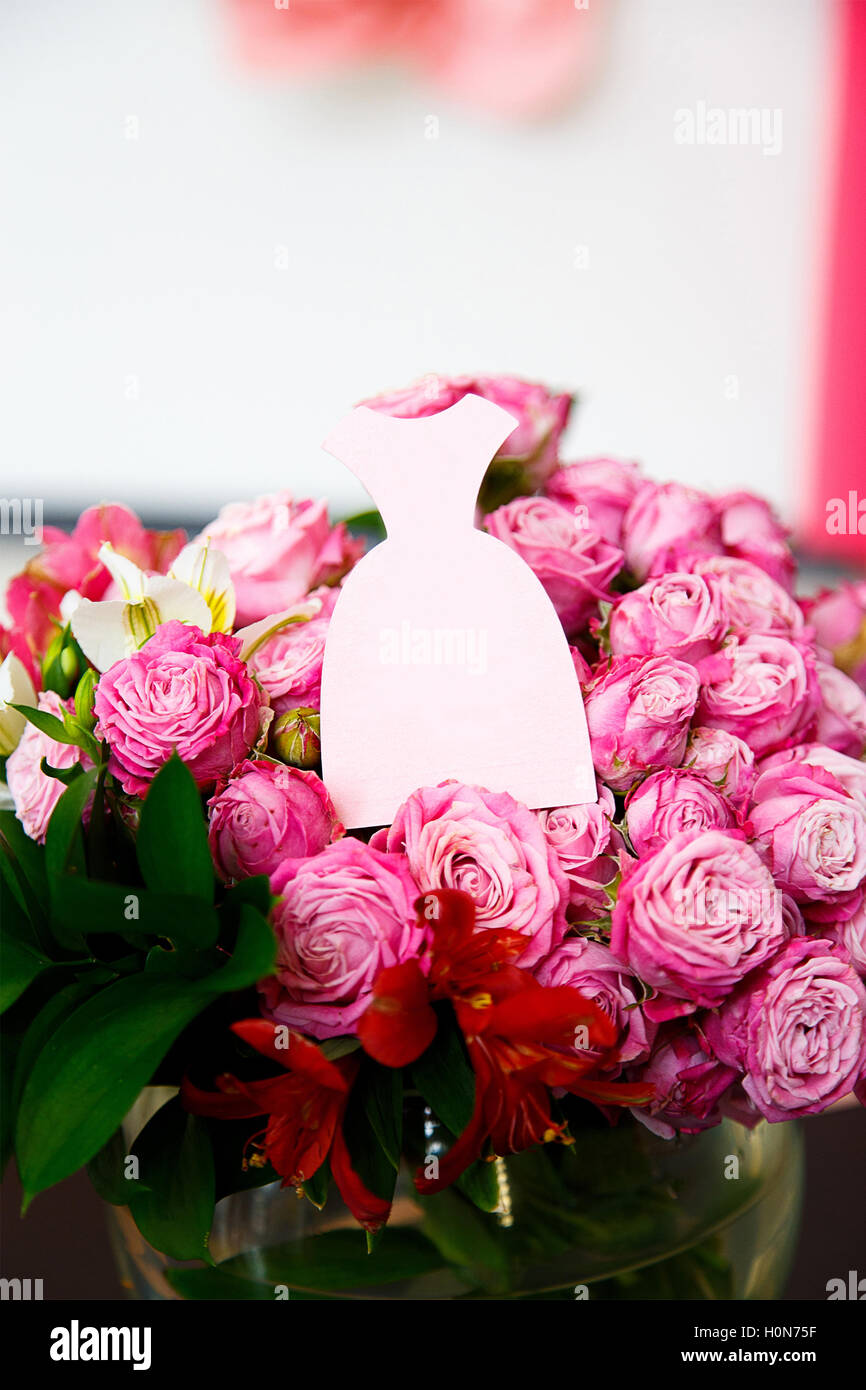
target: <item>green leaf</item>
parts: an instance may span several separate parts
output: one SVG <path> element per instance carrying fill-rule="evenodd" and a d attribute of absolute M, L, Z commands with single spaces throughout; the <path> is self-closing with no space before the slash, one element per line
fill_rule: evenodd
<path fill-rule="evenodd" d="M 318 1210 L 322 1210 L 326 1204 L 330 1183 L 330 1169 L 327 1159 L 320 1166 L 312 1177 L 302 1184 L 305 1196 Z"/>
<path fill-rule="evenodd" d="M 4 936 L 0 942 L 0 1013 L 5 1012 L 41 972 L 51 966 L 52 962 L 35 953 L 26 946 L 8 936 Z"/>
<path fill-rule="evenodd" d="M 172 978 L 144 973 L 119 980 L 105 988 L 74 1011 L 51 1036 L 34 1065 L 25 1087 L 18 1116 L 16 1145 L 21 1179 L 27 1200 L 88 1162 L 117 1128 L 175 1038 L 203 1006 L 202 990 Z"/>
<path fill-rule="evenodd" d="M 399 1170 L 402 1147 L 403 1089 L 402 1072 L 398 1069 L 382 1066 L 366 1058 L 354 1088 L 360 1087 L 360 1094 L 368 1120 L 379 1143 L 395 1171 Z"/>
<path fill-rule="evenodd" d="M 68 730 L 63 721 L 47 711 L 32 707 L 16 704 L 9 705 L 25 716 L 27 720 L 53 741 L 68 745 L 79 746 L 79 738 Z"/>
<path fill-rule="evenodd" d="M 350 531 L 359 533 L 376 541 L 385 539 L 387 532 L 382 516 L 378 510 L 373 509 L 357 513 L 346 519 L 345 524 Z"/>
<path fill-rule="evenodd" d="M 128 1206 L 135 1194 L 144 1191 L 145 1185 L 136 1179 L 126 1176 L 128 1154 L 122 1128 L 118 1127 L 108 1141 L 87 1164 L 87 1173 L 96 1192 L 105 1201 L 113 1205 Z"/>
<path fill-rule="evenodd" d="M 200 985 L 201 989 L 221 993 L 249 987 L 272 972 L 276 956 L 276 940 L 269 922 L 251 906 L 243 905 L 240 915 L 240 924 L 234 950 L 229 961 L 204 979 Z"/>
<path fill-rule="evenodd" d="M 188 769 L 176 755 L 172 755 L 153 780 L 142 809 L 137 841 L 138 860 L 146 885 L 156 892 L 194 896 L 212 904 L 214 889 L 214 872 L 207 840 L 207 832 L 199 791 Z"/>
<path fill-rule="evenodd" d="M 213 945 L 219 933 L 219 924 L 216 911 L 196 897 L 155 893 L 142 888 L 65 876 L 59 883 L 52 907 L 52 922 L 63 931 L 82 935 L 100 933 L 167 938 L 175 942 L 202 948 Z"/>
<path fill-rule="evenodd" d="M 183 1299 L 198 1301 L 274 1301 L 274 1290 L 272 1286 L 225 1273 L 220 1266 L 211 1269 L 189 1268 L 167 1268 L 162 1272 L 169 1283 Z"/>
<path fill-rule="evenodd" d="M 175 1097 L 159 1109 L 136 1139 L 132 1152 L 139 1158 L 139 1175 L 147 1190 L 133 1193 L 130 1208 L 140 1232 L 153 1247 L 168 1257 L 180 1260 L 203 1258 L 209 1260 L 207 1245 L 214 1213 L 215 1195 L 214 1162 L 207 1128 L 202 1121 L 184 1110 L 179 1098 Z"/>
<path fill-rule="evenodd" d="M 68 768 L 56 768 L 49 764 L 46 757 L 42 757 L 40 764 L 40 769 L 43 774 L 60 781 L 67 785 L 83 774 L 84 770 L 80 763 L 76 763 Z"/>
<path fill-rule="evenodd" d="M 58 876 L 69 872 L 86 877 L 86 867 L 82 829 L 82 816 L 88 799 L 94 789 L 98 775 L 97 770 L 93 768 L 84 773 L 67 787 L 57 803 L 51 816 L 46 837 L 46 867 L 50 882 Z"/>
<path fill-rule="evenodd" d="M 258 875 L 239 881 L 226 891 L 225 903 L 238 911 L 245 903 L 253 907 L 263 916 L 267 917 L 275 898 L 271 892 L 268 878 L 264 875 Z"/>
<path fill-rule="evenodd" d="M 439 1024 L 436 1035 L 431 1045 L 413 1065 L 411 1071 L 414 1084 L 434 1113 L 455 1136 L 461 1134 L 472 1117 L 475 1098 L 475 1078 L 450 1008 L 438 1010 Z"/>
<path fill-rule="evenodd" d="M 486 1220 L 453 1189 L 448 1188 L 434 1196 L 421 1199 L 424 1216 L 424 1231 L 439 1250 L 446 1261 L 472 1271 L 476 1279 L 489 1289 L 501 1290 L 506 1286 L 509 1257 L 500 1229 Z"/>
<path fill-rule="evenodd" d="M 292 1289 L 319 1292 L 377 1286 L 417 1277 L 443 1268 L 442 1256 L 423 1235 L 409 1228 L 388 1227 L 375 1254 L 366 1254 L 363 1232 L 359 1228 L 329 1231 L 293 1242 L 268 1247 L 234 1257 L 218 1266 L 218 1272 L 269 1285 L 283 1284 Z"/>
<path fill-rule="evenodd" d="M 47 921 L 48 891 L 44 849 L 26 835 L 20 822 L 11 810 L 1 810 L 0 815 L 0 872 L 11 891 L 33 922 Z"/>

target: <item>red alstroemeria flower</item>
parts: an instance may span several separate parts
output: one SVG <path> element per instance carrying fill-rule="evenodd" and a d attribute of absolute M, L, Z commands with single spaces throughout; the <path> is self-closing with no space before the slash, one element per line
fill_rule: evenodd
<path fill-rule="evenodd" d="M 347 1205 L 364 1229 L 376 1230 L 387 1221 L 391 1204 L 369 1191 L 355 1172 L 341 1125 L 360 1060 L 351 1055 L 330 1062 L 316 1045 L 298 1033 L 290 1031 L 288 1048 L 277 1047 L 278 1026 L 261 1018 L 234 1023 L 231 1030 L 265 1056 L 285 1067 L 285 1075 L 246 1082 L 228 1074 L 216 1078 L 221 1095 L 201 1090 L 185 1079 L 181 1091 L 182 1102 L 191 1113 L 222 1118 L 245 1118 L 267 1114 L 268 1122 L 259 1148 L 286 1185 L 298 1187 L 313 1176 L 330 1153 L 331 1173 Z"/>

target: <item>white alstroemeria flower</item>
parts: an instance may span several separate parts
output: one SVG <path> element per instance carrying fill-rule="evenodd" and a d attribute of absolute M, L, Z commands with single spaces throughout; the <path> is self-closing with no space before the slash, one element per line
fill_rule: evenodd
<path fill-rule="evenodd" d="M 117 553 L 109 543 L 104 543 L 99 550 L 99 559 L 108 569 L 124 596 L 119 599 L 92 601 L 82 597 L 74 607 L 67 605 L 72 633 L 85 655 L 99 671 L 106 671 L 111 665 L 138 650 L 165 622 L 176 620 L 197 626 L 205 633 L 212 631 L 212 614 L 206 598 L 194 586 L 179 579 L 161 575 L 149 576 L 128 559 Z"/>
<path fill-rule="evenodd" d="M 27 722 L 26 717 L 11 706 L 16 704 L 31 707 L 36 707 L 37 697 L 30 675 L 21 660 L 13 653 L 9 653 L 0 664 L 0 756 L 9 756 L 17 746 Z"/>
<path fill-rule="evenodd" d="M 321 600 L 314 597 L 300 602 L 277 614 L 268 616 L 236 632 L 235 635 L 241 642 L 240 660 L 246 661 L 273 635 L 289 624 L 306 621 L 316 616 L 322 607 Z"/>
<path fill-rule="evenodd" d="M 229 632 L 233 625 L 236 612 L 235 590 L 231 579 L 228 561 L 223 553 L 206 543 L 201 544 L 194 542 L 185 546 L 178 555 L 168 571 L 168 577 L 179 580 L 195 589 L 203 596 L 211 611 L 211 631 Z"/>

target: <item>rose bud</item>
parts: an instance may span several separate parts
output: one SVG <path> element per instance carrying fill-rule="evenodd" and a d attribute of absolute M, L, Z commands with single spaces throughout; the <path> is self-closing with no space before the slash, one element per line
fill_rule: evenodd
<path fill-rule="evenodd" d="M 319 764 L 321 751 L 320 732 L 320 717 L 318 711 L 312 708 L 304 708 L 290 711 L 280 716 L 274 723 L 271 730 L 270 741 L 272 753 L 286 764 L 303 769 L 313 769 Z"/>

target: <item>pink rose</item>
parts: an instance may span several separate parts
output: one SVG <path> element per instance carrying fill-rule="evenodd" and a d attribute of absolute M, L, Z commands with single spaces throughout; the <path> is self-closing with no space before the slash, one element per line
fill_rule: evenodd
<path fill-rule="evenodd" d="M 811 600 L 802 600 L 809 623 L 814 628 L 818 645 L 831 657 L 834 664 L 854 679 L 861 688 L 866 689 L 866 580 L 843 583 L 837 590 L 824 590 Z"/>
<path fill-rule="evenodd" d="M 866 764 L 817 742 L 812 742 L 782 750 L 762 760 L 760 764 L 760 772 L 792 762 L 803 763 L 810 767 L 822 768 L 831 773 L 866 815 Z"/>
<path fill-rule="evenodd" d="M 624 517 L 642 482 L 639 464 L 605 458 L 598 458 L 581 461 L 561 467 L 552 474 L 545 487 L 546 495 L 566 506 L 576 515 L 579 508 L 585 508 L 589 522 L 608 542 L 618 547 L 622 545 Z"/>
<path fill-rule="evenodd" d="M 809 735 L 813 729 L 820 698 L 813 654 L 807 644 L 779 636 L 752 633 L 744 637 L 733 635 L 726 641 L 721 655 L 710 659 L 714 664 L 712 669 L 701 669 L 704 680 L 698 711 L 698 722 L 703 725 L 725 729 L 744 739 L 758 756 L 772 752 Z"/>
<path fill-rule="evenodd" d="M 543 484 L 556 465 L 559 441 L 566 424 L 573 401 L 569 393 L 553 393 L 541 385 L 510 377 L 445 377 L 431 375 L 403 389 L 366 400 L 363 404 L 382 413 L 402 418 L 418 418 L 440 413 L 471 393 L 489 400 L 507 410 L 518 422 L 517 427 L 503 444 L 488 469 L 480 491 L 479 504 L 483 511 L 490 510 L 519 494 L 533 492 Z"/>
<path fill-rule="evenodd" d="M 209 804 L 209 842 L 214 863 L 221 878 L 226 881 L 263 874 L 271 875 L 285 859 L 297 859 L 317 854 L 331 841 L 344 833 L 324 784 L 315 773 L 288 767 L 264 759 L 244 760 L 235 770 L 230 780 L 221 784 Z"/>
<path fill-rule="evenodd" d="M 792 940 L 761 970 L 752 975 L 725 1003 L 717 1016 L 707 1016 L 706 1033 L 719 1059 L 746 1072 L 743 1089 L 763 1116 L 772 1122 L 820 1112 L 854 1090 L 866 1061 L 866 991 L 843 950 L 828 940 L 806 937 Z"/>
<path fill-rule="evenodd" d="M 311 858 L 285 860 L 271 878 L 271 890 L 281 898 L 271 913 L 278 944 L 276 977 L 260 982 L 265 1011 L 272 1019 L 320 1039 L 354 1032 L 357 1021 L 369 1003 L 372 987 L 380 971 L 419 955 L 425 932 L 417 923 L 414 905 L 419 893 L 403 856 L 380 852 L 350 836 L 330 844 Z"/>
<path fill-rule="evenodd" d="M 681 562 L 685 569 L 700 576 L 712 585 L 720 613 L 728 627 L 740 636 L 750 633 L 775 633 L 785 636 L 802 634 L 804 627 L 803 612 L 788 592 L 762 569 L 749 560 L 727 556 L 698 555 L 683 557 Z"/>
<path fill-rule="evenodd" d="M 586 692 L 585 703 L 594 763 L 599 776 L 616 791 L 626 791 L 643 772 L 680 764 L 685 750 L 689 724 L 696 707 L 700 688 L 697 673 L 692 666 L 665 655 L 658 657 L 634 657 L 614 658 L 601 668 L 601 673 Z"/>
<path fill-rule="evenodd" d="M 755 782 L 749 814 L 749 824 L 756 843 L 779 886 L 798 902 L 836 901 L 860 888 L 866 876 L 866 816 L 839 781 L 826 769 L 795 762 L 764 770 Z"/>
<path fill-rule="evenodd" d="M 598 802 L 539 811 L 538 816 L 548 843 L 554 850 L 569 884 L 569 906 L 578 913 L 588 912 L 593 916 L 606 907 L 608 900 L 603 887 L 611 883 L 618 873 L 618 855 L 623 846 L 622 837 L 612 824 L 617 811 L 612 791 L 601 785 Z"/>
<path fill-rule="evenodd" d="M 625 517 L 623 533 L 623 545 L 628 569 L 642 582 L 648 575 L 681 568 L 676 562 L 677 555 L 690 550 L 714 554 L 722 553 L 721 531 L 716 504 L 708 495 L 677 483 L 657 484 L 647 481 L 639 489 Z"/>
<path fill-rule="evenodd" d="M 448 781 L 439 786 L 418 789 L 403 804 L 390 828 L 377 831 L 370 843 L 380 849 L 405 853 L 417 887 L 422 893 L 447 886 L 465 891 L 475 900 L 478 926 L 505 928 L 525 934 L 528 944 L 518 963 L 529 968 L 556 946 L 565 934 L 569 885 L 554 848 L 549 844 L 536 814 L 506 793 L 497 793 Z"/>
<path fill-rule="evenodd" d="M 853 758 L 860 758 L 866 750 L 866 693 L 856 682 L 835 666 L 819 661 L 816 668 L 821 700 L 817 713 L 816 740 Z"/>
<path fill-rule="evenodd" d="M 237 611 L 236 626 L 241 627 L 287 609 L 319 584 L 337 582 L 362 554 L 363 543 L 350 538 L 344 524 L 331 527 L 325 501 L 295 501 L 287 491 L 246 503 L 233 503 L 223 507 L 215 521 L 209 524 L 197 539 L 200 544 L 207 541 L 226 556 L 236 593 Z"/>
<path fill-rule="evenodd" d="M 734 806 L 741 807 L 750 794 L 756 775 L 754 753 L 745 741 L 723 729 L 696 727 L 690 731 L 683 761 L 684 767 L 710 781 L 722 795 L 728 798 Z"/>
<path fill-rule="evenodd" d="M 18 743 L 6 762 L 6 781 L 14 803 L 16 816 L 31 839 L 44 843 L 52 813 L 65 788 L 64 782 L 41 771 L 42 758 L 46 759 L 49 766 L 60 769 L 68 769 L 80 763 L 86 769 L 92 766 L 90 759 L 76 746 L 55 741 L 28 722 Z M 61 719 L 64 709 L 73 710 L 72 699 L 64 703 L 54 691 L 44 691 L 38 696 L 37 707 Z"/>
<path fill-rule="evenodd" d="M 796 563 L 788 542 L 788 529 L 781 523 L 770 505 L 765 499 L 746 492 L 738 492 L 718 498 L 716 503 L 721 517 L 722 538 L 726 553 L 732 557 L 750 561 L 768 574 L 788 592 L 792 590 L 796 574 Z"/>
<path fill-rule="evenodd" d="M 36 669 L 57 627 L 61 601 L 68 591 L 75 591 L 92 600 L 102 599 L 112 578 L 98 558 L 99 548 L 106 542 L 146 572 L 165 573 L 187 538 L 182 530 L 163 532 L 147 530 L 128 508 L 118 505 L 99 505 L 83 511 L 71 535 L 53 527 L 44 527 L 42 549 L 8 585 L 5 603 L 20 638 L 29 653 L 31 670 Z M 16 651 L 23 657 L 23 650 L 16 646 Z"/>
<path fill-rule="evenodd" d="M 612 915 L 611 949 L 643 980 L 673 1001 L 684 1001 L 684 1007 L 658 999 L 645 1006 L 650 1017 L 660 1018 L 701 1006 L 715 1008 L 748 972 L 763 964 L 785 939 L 779 895 L 770 872 L 739 831 L 711 829 L 696 835 L 684 831 L 641 862 L 623 879 Z"/>
<path fill-rule="evenodd" d="M 322 667 L 328 627 L 338 594 L 336 590 L 316 590 L 313 596 L 321 600 L 322 608 L 312 619 L 287 624 L 253 651 L 249 659 L 250 668 L 265 691 L 277 716 L 297 708 L 320 709 Z"/>
<path fill-rule="evenodd" d="M 866 977 L 866 897 L 861 896 L 855 912 L 843 920 L 827 923 L 822 926 L 821 935 L 831 940 L 846 952 L 854 968 L 861 976 Z"/>
<path fill-rule="evenodd" d="M 174 751 L 184 761 L 200 786 L 205 786 L 228 774 L 249 752 L 260 736 L 269 713 L 267 700 L 239 658 L 240 644 L 236 638 L 220 633 L 203 634 L 199 628 L 175 620 L 162 625 L 140 650 L 114 664 L 100 677 L 95 694 L 96 732 L 111 747 L 109 769 L 129 793 L 144 795 L 152 779 Z"/>
<path fill-rule="evenodd" d="M 640 1008 L 641 991 L 627 969 L 606 946 L 582 937 L 571 937 L 558 946 L 535 970 L 536 979 L 545 987 L 568 986 L 575 988 L 599 1006 L 618 1028 L 619 1036 L 616 1048 L 617 1060 L 612 1069 L 619 1073 L 622 1064 L 639 1061 L 648 1055 L 655 1027 L 645 1019 Z"/>
<path fill-rule="evenodd" d="M 727 627 L 713 583 L 696 574 L 674 572 L 652 578 L 617 601 L 609 616 L 608 642 L 611 653 L 620 656 L 647 656 L 666 652 L 682 661 L 696 662 L 718 648 Z"/>
<path fill-rule="evenodd" d="M 654 852 L 679 833 L 687 831 L 694 835 L 711 828 L 730 828 L 736 824 L 736 816 L 726 799 L 704 778 L 687 770 L 679 768 L 655 772 L 631 788 L 626 803 L 626 822 L 629 838 L 636 854 L 640 857 Z"/>
<path fill-rule="evenodd" d="M 532 568 L 551 600 L 567 634 L 585 627 L 590 617 L 596 613 L 599 601 L 612 598 L 608 585 L 622 566 L 622 551 L 602 539 L 599 531 L 583 525 L 565 506 L 546 498 L 538 497 L 520 497 L 486 516 L 484 524 L 489 533 L 509 546 Z"/>
<path fill-rule="evenodd" d="M 629 1072 L 629 1081 L 653 1085 L 655 1095 L 649 1105 L 632 1109 L 633 1115 L 653 1132 L 665 1138 L 673 1138 L 676 1132 L 695 1133 L 718 1124 L 722 1117 L 719 1105 L 722 1098 L 739 1076 L 737 1069 L 723 1064 L 714 1056 L 703 1034 L 693 1024 L 671 1023 L 660 1029 L 648 1063 Z"/>

